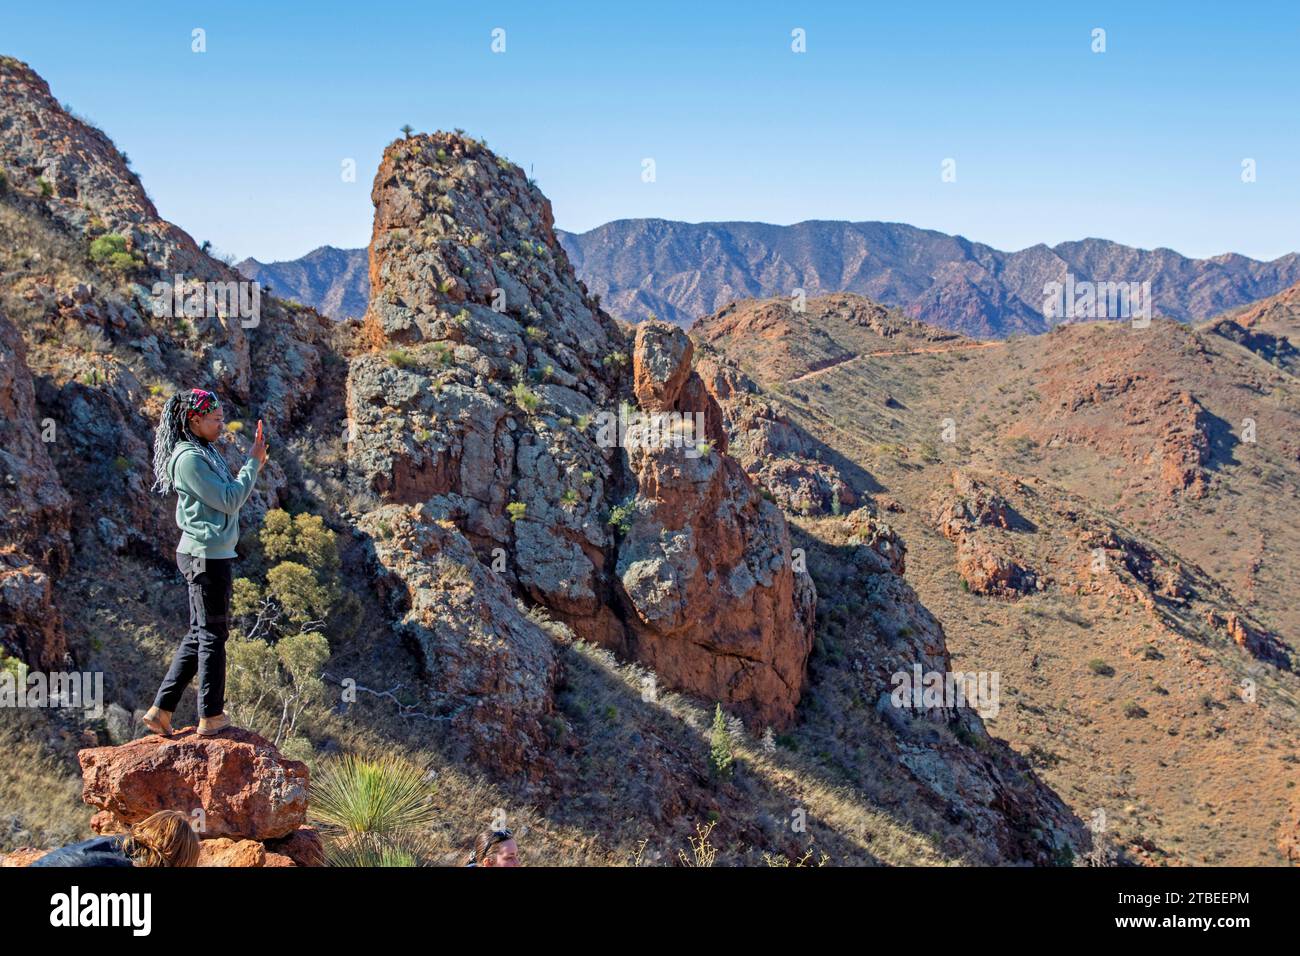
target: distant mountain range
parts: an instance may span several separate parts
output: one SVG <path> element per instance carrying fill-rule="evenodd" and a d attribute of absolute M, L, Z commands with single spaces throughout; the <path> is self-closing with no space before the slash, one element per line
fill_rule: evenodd
<path fill-rule="evenodd" d="M 1300 280 L 1300 256 L 1294 252 L 1267 263 L 1233 254 L 1193 260 L 1168 249 L 1144 250 L 1093 238 L 1007 253 L 960 237 L 898 223 L 814 221 L 785 226 L 746 222 L 696 224 L 655 219 L 614 220 L 585 233 L 556 232 L 578 274 L 612 314 L 635 321 L 652 313 L 683 327 L 737 299 L 793 295 L 798 288 L 810 296 L 851 291 L 900 308 L 916 319 L 986 339 L 1047 330 L 1055 321 L 1043 317 L 1044 286 L 1053 281 L 1149 283 L 1156 313 L 1186 322 L 1205 318 L 1277 293 Z M 238 264 L 239 271 L 338 319 L 363 315 L 369 291 L 365 251 L 323 247 L 296 261 L 265 264 L 250 259 Z"/>
<path fill-rule="evenodd" d="M 323 245 L 297 260 L 267 263 L 248 257 L 234 266 L 247 279 L 254 280 L 283 298 L 292 299 L 315 308 L 320 312 L 336 319 L 360 318 L 365 312 L 369 297 L 368 253 L 366 248 L 345 250 Z"/>

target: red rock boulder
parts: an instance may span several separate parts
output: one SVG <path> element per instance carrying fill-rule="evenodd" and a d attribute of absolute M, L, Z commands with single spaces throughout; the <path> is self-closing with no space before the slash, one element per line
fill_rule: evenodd
<path fill-rule="evenodd" d="M 193 728 L 185 728 L 169 739 L 150 735 L 120 746 L 84 749 L 77 754 L 83 773 L 83 801 L 107 814 L 96 814 L 98 832 L 139 822 L 158 810 L 178 810 L 188 814 L 202 808 L 202 837 L 268 840 L 290 836 L 304 823 L 308 804 L 309 776 L 306 764 L 284 758 L 267 740 L 250 731 L 232 728 L 215 737 L 200 737 Z"/>

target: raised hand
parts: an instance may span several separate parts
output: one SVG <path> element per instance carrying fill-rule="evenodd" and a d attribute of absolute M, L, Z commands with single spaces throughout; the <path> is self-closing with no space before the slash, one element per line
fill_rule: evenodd
<path fill-rule="evenodd" d="M 252 457 L 258 460 L 259 464 L 265 464 L 267 453 L 263 430 L 263 422 L 259 419 L 257 425 L 254 442 L 250 453 Z"/>

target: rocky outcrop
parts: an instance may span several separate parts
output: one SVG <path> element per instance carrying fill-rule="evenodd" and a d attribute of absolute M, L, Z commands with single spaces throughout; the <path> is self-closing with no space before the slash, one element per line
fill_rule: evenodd
<path fill-rule="evenodd" d="M 51 669 L 61 665 L 67 648 L 58 613 L 51 603 L 51 575 L 63 570 L 70 560 L 71 541 L 69 531 L 71 502 L 49 457 L 35 403 L 35 390 L 26 362 L 26 350 L 22 338 L 4 314 L 0 312 L 0 538 L 4 543 L 0 548 L 0 646 L 39 669 Z"/>
<path fill-rule="evenodd" d="M 720 410 L 691 368 L 691 342 L 668 326 L 638 329 L 634 342 L 585 294 L 555 237 L 549 204 L 518 168 L 465 136 L 439 133 L 397 141 L 388 148 L 374 182 L 375 223 L 371 249 L 372 298 L 363 331 L 372 350 L 351 360 L 348 379 L 349 471 L 356 483 L 387 505 L 425 506 L 402 514 L 381 509 L 362 522 L 367 529 L 402 527 L 404 538 L 376 539 L 375 552 L 395 595 L 405 594 L 401 624 L 433 658 L 441 658 L 439 628 L 455 589 L 435 588 L 428 601 L 416 595 L 434 580 L 462 576 L 484 593 L 470 604 L 502 613 L 501 622 L 469 638 L 469 659 L 527 660 L 514 676 L 473 664 L 431 668 L 436 707 L 457 699 L 478 713 L 468 726 L 482 747 L 505 746 L 511 767 L 528 751 L 547 698 L 550 665 L 537 643 L 537 631 L 508 609 L 507 593 L 540 606 L 581 638 L 601 643 L 655 667 L 663 684 L 716 698 L 747 716 L 777 723 L 788 721 L 798 700 L 811 634 L 813 589 L 794 580 L 783 519 L 727 455 Z M 625 448 L 639 432 L 610 423 L 635 417 L 636 402 L 644 412 L 699 411 L 706 433 L 665 448 Z M 497 683 L 507 698 L 523 704 L 513 711 L 478 708 L 479 696 Z"/>
<path fill-rule="evenodd" d="M 709 347 L 701 348 L 695 367 L 700 382 L 721 411 L 729 451 L 740 463 L 748 475 L 786 512 L 802 514 L 835 514 L 849 512 L 858 504 L 859 497 L 850 483 L 835 466 L 821 459 L 822 448 L 819 443 L 793 422 L 777 405 L 761 394 L 756 384 Z"/>
<path fill-rule="evenodd" d="M 846 515 L 844 519 L 850 530 L 849 544 L 859 546 L 859 558 L 875 573 L 889 572 L 899 576 L 904 575 L 906 570 L 906 545 L 902 538 L 889 524 L 878 517 L 871 508 L 864 506 Z"/>
<path fill-rule="evenodd" d="M 1256 658 L 1284 670 L 1291 670 L 1291 656 L 1287 645 L 1276 635 L 1247 621 L 1237 613 L 1230 611 L 1224 615 L 1212 610 L 1206 612 L 1206 622 L 1212 627 L 1223 632 L 1235 645 L 1242 648 Z"/>
<path fill-rule="evenodd" d="M 951 487 L 940 491 L 932 501 L 931 522 L 937 530 L 956 545 L 956 567 L 967 589 L 972 593 L 1010 597 L 1042 589 L 1044 583 L 1040 574 L 1025 566 L 1007 532 L 1013 530 L 1012 511 L 1005 498 L 987 483 L 962 470 L 955 470 L 951 477 Z"/>
<path fill-rule="evenodd" d="M 238 840 L 266 841 L 290 836 L 304 823 L 308 802 L 309 774 L 305 764 L 282 757 L 270 743 L 251 731 L 233 728 L 215 737 L 199 737 L 193 728 L 184 728 L 168 739 L 150 735 L 119 746 L 84 749 L 77 756 L 83 772 L 83 801 L 99 810 L 91 825 L 99 833 L 118 832 L 164 808 L 193 815 L 204 840 L 228 837 Z"/>
<path fill-rule="evenodd" d="M 552 706 L 552 690 L 558 668 L 556 652 L 547 633 L 520 611 L 503 579 L 477 560 L 468 542 L 449 519 L 436 520 L 429 505 L 408 507 L 390 505 L 365 517 L 361 528 L 372 536 L 377 562 L 382 569 L 381 590 L 386 594 L 399 629 L 415 649 L 436 692 L 432 704 L 438 719 L 447 723 L 449 744 L 458 756 L 485 761 L 504 773 L 526 772 L 539 777 L 547 765 L 542 719 Z"/>
<path fill-rule="evenodd" d="M 638 442 L 635 433 L 627 456 L 640 493 L 618 552 L 617 573 L 629 606 L 634 654 L 672 684 L 687 685 L 711 698 L 728 701 L 743 715 L 762 723 L 783 726 L 792 719 L 811 645 L 816 594 L 808 576 L 793 571 L 789 535 L 779 508 L 761 497 L 734 458 L 719 452 Z M 692 353 L 686 335 L 670 325 L 639 328 L 633 364 L 636 378 L 659 411 L 717 420 L 717 410 L 698 407 L 713 400 L 705 389 L 688 387 L 699 377 L 680 373 Z"/>

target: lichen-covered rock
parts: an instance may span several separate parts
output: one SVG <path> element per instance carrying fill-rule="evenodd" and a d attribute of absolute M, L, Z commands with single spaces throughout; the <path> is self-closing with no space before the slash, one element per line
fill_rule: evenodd
<path fill-rule="evenodd" d="M 671 685 L 684 686 L 729 704 L 750 720 L 781 727 L 790 723 L 801 692 L 806 663 L 812 644 L 816 591 L 807 575 L 794 569 L 788 531 L 779 509 L 761 496 L 734 459 L 705 445 L 659 446 L 636 439 L 635 429 L 627 457 L 638 488 L 636 507 L 618 551 L 617 573 L 632 614 L 628 618 L 637 655 Z M 664 385 L 654 392 L 655 410 L 718 420 L 716 405 L 706 389 L 684 387 L 699 377 L 669 367 L 667 356 L 686 364 L 692 352 L 684 332 L 662 324 L 651 334 L 638 333 L 634 366 Z"/>
<path fill-rule="evenodd" d="M 850 544 L 859 545 L 859 554 L 874 570 L 881 571 L 887 570 L 901 576 L 906 572 L 906 544 L 893 528 L 874 514 L 870 508 L 862 506 L 844 517 L 851 530 Z"/>
<path fill-rule="evenodd" d="M 512 608 L 516 595 L 544 608 L 580 638 L 602 643 L 655 668 L 663 685 L 700 694 L 776 724 L 788 722 L 803 686 L 816 596 L 809 581 L 796 579 L 784 520 L 729 457 L 721 410 L 691 368 L 692 344 L 679 329 L 650 323 L 629 336 L 585 293 L 555 236 L 550 206 L 520 170 L 466 136 L 438 133 L 396 141 L 385 153 L 373 189 L 376 212 L 371 249 L 371 303 L 363 326 L 368 350 L 350 362 L 347 389 L 349 474 L 360 491 L 378 495 L 385 505 L 362 520 L 400 603 L 401 626 L 423 648 L 435 691 L 449 715 L 464 714 L 469 747 L 512 769 L 533 758 L 553 672 L 543 632 Z M 703 432 L 671 448 L 634 448 L 636 431 L 608 425 L 630 411 L 699 413 Z M 464 578 L 464 593 L 444 582 Z"/>
<path fill-rule="evenodd" d="M 633 386 L 638 405 L 646 411 L 661 411 L 673 408 L 681 390 L 691 372 L 691 358 L 694 350 L 690 340 L 678 327 L 661 322 L 647 321 L 638 325 L 635 338 L 633 365 Z"/>
<path fill-rule="evenodd" d="M 503 578 L 478 561 L 465 538 L 451 521 L 436 519 L 428 505 L 408 507 L 390 505 L 365 516 L 361 528 L 372 536 L 376 559 L 381 570 L 380 584 L 397 619 L 396 628 L 410 639 L 423 662 L 432 691 L 429 708 L 449 728 L 449 745 L 460 756 L 486 761 L 503 773 L 526 772 L 540 775 L 546 764 L 542 718 L 552 708 L 552 691 L 558 667 L 555 647 L 540 626 L 520 612 Z"/>

